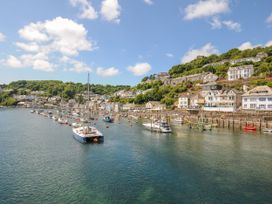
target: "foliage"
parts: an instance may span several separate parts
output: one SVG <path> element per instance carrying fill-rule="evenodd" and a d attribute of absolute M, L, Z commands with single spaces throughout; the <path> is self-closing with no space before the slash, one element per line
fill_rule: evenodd
<path fill-rule="evenodd" d="M 76 94 L 85 92 L 87 89 L 87 84 L 68 82 L 65 83 L 61 81 L 51 80 L 35 81 L 31 81 L 22 80 L 18 81 L 12 82 L 6 86 L 6 89 L 11 89 L 15 90 L 15 93 L 21 94 L 25 94 L 29 93 L 33 91 L 42 91 L 45 93 L 42 95 L 51 97 L 52 96 L 61 96 L 66 99 L 70 99 L 75 97 Z M 90 91 L 96 94 L 107 94 L 109 95 L 117 91 L 124 89 L 129 89 L 130 87 L 129 86 L 121 85 L 114 86 L 112 85 L 101 85 L 91 84 L 90 87 Z"/>
<path fill-rule="evenodd" d="M 16 104 L 17 103 L 16 99 L 15 99 L 12 97 L 11 96 L 9 93 L 5 92 L 4 92 L 0 94 L 0 105 L 5 106 L 11 106 Z"/>
<path fill-rule="evenodd" d="M 255 57 L 258 53 L 262 52 L 266 53 L 270 56 L 264 60 L 265 61 L 260 62 L 261 66 L 256 65 L 257 70 L 255 74 L 257 77 L 261 74 L 271 74 L 272 49 L 272 47 L 256 47 L 258 48 L 250 49 L 242 51 L 236 48 L 232 49 L 225 53 L 220 55 L 213 55 L 206 57 L 202 56 L 188 63 L 176 65 L 171 68 L 169 72 L 172 78 L 205 72 L 211 72 L 217 74 L 221 78 L 225 78 L 227 74 L 227 71 L 230 65 L 226 62 L 225 64 L 213 66 L 203 66 L 205 65 L 218 62 L 225 60 L 230 60 L 246 58 L 251 57 Z M 254 68 L 256 63 L 250 62 L 242 62 L 232 66 L 237 66 L 249 64 L 254 64 Z"/>

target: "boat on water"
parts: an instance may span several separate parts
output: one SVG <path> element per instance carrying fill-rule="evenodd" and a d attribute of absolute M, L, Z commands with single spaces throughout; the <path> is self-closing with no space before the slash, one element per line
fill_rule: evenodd
<path fill-rule="evenodd" d="M 83 125 L 85 126 L 76 127 L 75 127 L 72 129 L 73 133 L 73 137 L 78 141 L 82 143 L 99 143 L 104 141 L 104 137 L 102 133 L 95 127 L 87 125 Z M 80 118 L 79 122 L 87 122 L 88 124 L 88 120 L 81 118 Z M 89 72 L 88 75 L 88 99 L 90 98 L 89 95 Z M 89 118 L 90 118 L 90 116 L 86 117 Z M 76 124 L 74 124 L 76 126 L 78 125 Z M 73 127 L 73 123 L 72 125 Z"/>
<path fill-rule="evenodd" d="M 70 125 L 74 128 L 78 128 L 82 126 L 82 124 L 75 122 Z"/>
<path fill-rule="evenodd" d="M 57 117 L 53 115 L 52 118 L 55 122 L 56 121 L 59 119 Z"/>
<path fill-rule="evenodd" d="M 67 119 L 59 118 L 58 118 L 57 122 L 60 124 L 68 124 L 68 120 Z"/>
<path fill-rule="evenodd" d="M 243 127 L 243 130 L 246 131 L 255 131 L 258 129 L 253 125 L 247 125 Z"/>
<path fill-rule="evenodd" d="M 114 120 L 111 116 L 105 116 L 103 119 L 104 122 L 112 123 Z"/>
<path fill-rule="evenodd" d="M 172 131 L 171 127 L 170 126 L 167 122 L 161 121 L 154 121 L 156 122 L 147 123 L 143 123 L 143 125 L 146 129 L 157 132 L 164 133 L 171 133 Z"/>
<path fill-rule="evenodd" d="M 35 113 L 35 110 L 31 110 L 30 113 Z"/>
<path fill-rule="evenodd" d="M 272 128 L 265 128 L 263 131 L 263 132 L 268 134 L 272 134 Z"/>
<path fill-rule="evenodd" d="M 84 118 L 80 118 L 80 122 L 84 123 L 88 123 L 88 120 Z"/>
<path fill-rule="evenodd" d="M 73 135 L 76 140 L 82 143 L 97 143 L 102 142 L 104 141 L 104 137 L 102 133 L 96 128 L 92 126 L 82 126 L 84 127 L 73 128 Z"/>

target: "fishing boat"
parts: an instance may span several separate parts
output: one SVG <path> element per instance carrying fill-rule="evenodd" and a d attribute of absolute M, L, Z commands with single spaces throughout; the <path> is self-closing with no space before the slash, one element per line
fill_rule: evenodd
<path fill-rule="evenodd" d="M 272 128 L 265 128 L 263 131 L 263 132 L 268 134 L 272 134 Z"/>
<path fill-rule="evenodd" d="M 76 140 L 82 143 L 90 143 L 94 142 L 97 143 L 102 142 L 104 141 L 104 137 L 102 133 L 96 128 L 92 126 L 82 126 L 84 127 L 73 128 L 73 135 Z"/>
<path fill-rule="evenodd" d="M 166 133 L 171 133 L 172 131 L 172 130 L 168 123 L 163 121 L 154 121 L 156 122 L 147 123 L 143 123 L 143 125 L 146 129 L 157 132 Z"/>
<path fill-rule="evenodd" d="M 30 113 L 35 113 L 35 110 L 31 110 Z"/>
<path fill-rule="evenodd" d="M 255 131 L 258 129 L 253 125 L 247 125 L 243 127 L 243 130 L 246 131 Z"/>
<path fill-rule="evenodd" d="M 114 119 L 110 116 L 105 116 L 103 119 L 104 122 L 112 123 Z"/>

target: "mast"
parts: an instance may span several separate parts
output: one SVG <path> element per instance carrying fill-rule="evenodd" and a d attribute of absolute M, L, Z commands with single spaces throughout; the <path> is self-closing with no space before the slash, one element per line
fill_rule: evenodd
<path fill-rule="evenodd" d="M 90 87 L 89 80 L 90 76 L 89 75 L 89 71 L 88 74 L 88 103 L 90 99 Z"/>

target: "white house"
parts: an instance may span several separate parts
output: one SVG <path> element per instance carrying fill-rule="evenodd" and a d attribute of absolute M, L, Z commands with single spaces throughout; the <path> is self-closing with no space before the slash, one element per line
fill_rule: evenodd
<path fill-rule="evenodd" d="M 242 109 L 247 110 L 253 110 L 272 111 L 272 88 L 271 88 L 267 86 L 258 86 L 242 95 Z"/>
<path fill-rule="evenodd" d="M 241 103 L 241 93 L 234 89 L 230 89 L 232 90 L 212 90 L 208 91 L 204 97 L 205 99 L 205 104 L 203 108 L 204 111 L 211 111 L 230 112 L 234 112 L 240 107 Z"/>
<path fill-rule="evenodd" d="M 178 99 L 178 108 L 188 108 L 190 104 L 190 94 L 188 93 L 183 93 L 182 95 L 181 93 Z"/>
<path fill-rule="evenodd" d="M 254 69 L 253 65 L 243 65 L 245 66 L 230 67 L 227 73 L 228 75 L 228 80 L 233 80 L 242 79 L 246 79 L 250 77 L 254 74 Z"/>

